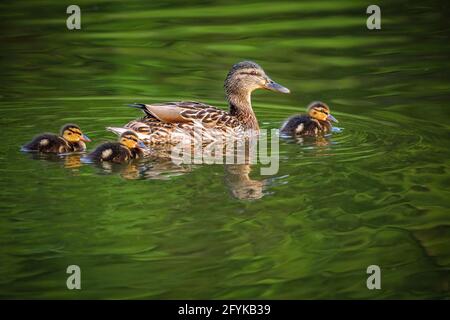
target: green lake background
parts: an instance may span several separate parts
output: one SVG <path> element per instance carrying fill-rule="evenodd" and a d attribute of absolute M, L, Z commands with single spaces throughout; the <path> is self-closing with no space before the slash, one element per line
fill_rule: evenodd
<path fill-rule="evenodd" d="M 183 1 L 15 1 L 7 0 L 0 3 L 1 50 L 0 107 L 1 112 L 0 175 L 0 299 L 449 299 L 450 243 L 449 109 L 450 87 L 450 6 L 448 1 L 377 1 L 381 9 L 382 30 L 368 30 L 366 9 L 371 1 L 194 1 L 187 3 Z M 273 79 L 291 90 L 290 96 L 257 90 L 253 96 L 253 106 L 262 128 L 278 128 L 286 117 L 304 111 L 310 101 L 321 100 L 329 104 L 341 130 L 324 141 L 280 141 L 279 173 L 262 177 L 259 167 L 212 165 L 178 166 L 166 161 L 152 160 L 121 166 L 99 166 L 81 163 L 79 157 L 46 157 L 21 153 L 19 147 L 40 132 L 57 132 L 64 123 L 77 122 L 93 141 L 88 148 L 117 138 L 104 127 L 121 125 L 141 115 L 139 110 L 126 107 L 127 103 L 197 100 L 226 109 L 222 82 L 232 64 L 246 59 L 258 62 Z M 81 7 L 81 30 L 66 29 L 66 8 L 73 3 Z M 81 290 L 66 289 L 66 268 L 72 264 L 81 266 Z M 381 290 L 366 289 L 367 267 L 371 265 L 380 265 L 382 277 Z"/>

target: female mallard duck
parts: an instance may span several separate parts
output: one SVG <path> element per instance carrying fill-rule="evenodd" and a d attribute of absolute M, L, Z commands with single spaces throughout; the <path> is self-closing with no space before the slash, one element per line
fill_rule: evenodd
<path fill-rule="evenodd" d="M 318 101 L 316 102 L 312 102 L 307 108 L 307 114 L 303 115 L 295 115 L 286 120 L 280 130 L 282 135 L 293 136 L 310 136 L 315 137 L 330 133 L 332 128 L 331 121 L 338 122 L 330 113 L 329 107 L 323 102 Z"/>
<path fill-rule="evenodd" d="M 225 80 L 224 86 L 227 100 L 229 105 L 229 113 L 213 106 L 198 102 L 185 101 L 156 104 L 134 104 L 133 106 L 141 109 L 146 114 L 143 118 L 131 121 L 122 128 L 107 128 L 118 134 L 131 129 L 138 133 L 141 139 L 150 144 L 158 144 L 175 143 L 172 133 L 192 134 L 197 128 L 204 132 L 210 130 L 221 135 L 240 132 L 242 130 L 259 130 L 259 125 L 251 104 L 251 93 L 257 89 L 264 89 L 288 94 L 289 90 L 270 79 L 259 65 L 250 61 L 245 61 L 234 65 L 229 72 Z"/>
<path fill-rule="evenodd" d="M 109 161 L 113 162 L 120 163 L 128 161 L 132 159 L 142 158 L 144 155 L 147 148 L 139 139 L 136 133 L 131 131 L 127 131 L 122 133 L 120 137 L 118 142 L 111 142 L 105 143 L 96 148 L 94 151 L 87 155 L 87 158 L 94 161 Z"/>
<path fill-rule="evenodd" d="M 60 135 L 48 133 L 37 136 L 31 141 L 23 146 L 22 149 L 24 151 L 34 151 L 46 153 L 58 153 L 77 152 L 81 152 L 86 150 L 85 142 L 89 142 L 91 141 L 81 130 L 78 125 L 72 124 L 67 124 L 62 127 Z"/>

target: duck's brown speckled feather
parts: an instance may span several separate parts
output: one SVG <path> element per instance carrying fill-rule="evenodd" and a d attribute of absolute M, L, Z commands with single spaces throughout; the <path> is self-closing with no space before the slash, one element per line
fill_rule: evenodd
<path fill-rule="evenodd" d="M 173 133 L 177 132 L 189 134 L 193 134 L 196 129 L 201 131 L 213 129 L 217 132 L 229 133 L 234 129 L 240 127 L 241 123 L 238 119 L 227 112 L 210 105 L 198 102 L 190 101 L 183 101 L 179 102 L 171 102 L 160 104 L 136 104 L 136 106 L 145 112 L 146 116 L 140 119 L 131 121 L 123 127 L 136 131 L 142 134 L 148 135 L 148 139 L 145 139 L 147 143 L 155 144 L 177 143 L 171 137 Z"/>

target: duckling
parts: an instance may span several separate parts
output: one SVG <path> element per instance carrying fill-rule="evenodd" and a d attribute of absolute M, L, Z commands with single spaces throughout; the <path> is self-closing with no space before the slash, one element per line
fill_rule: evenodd
<path fill-rule="evenodd" d="M 320 101 L 314 101 L 307 108 L 307 114 L 301 115 L 295 115 L 287 119 L 280 129 L 282 135 L 293 136 L 310 136 L 315 137 L 330 133 L 332 128 L 331 121 L 338 122 L 330 113 L 329 106 Z"/>
<path fill-rule="evenodd" d="M 86 150 L 86 146 L 85 142 L 90 142 L 91 140 L 85 135 L 83 133 L 78 125 L 72 124 L 67 124 L 62 127 L 60 135 L 48 133 L 42 134 L 33 138 L 33 140 L 23 146 L 21 150 L 29 152 L 31 151 L 47 153 L 57 153 L 78 152 L 82 152 Z"/>
<path fill-rule="evenodd" d="M 139 140 L 138 136 L 135 132 L 131 131 L 127 131 L 122 133 L 120 137 L 118 142 L 108 142 L 101 145 L 94 150 L 94 151 L 87 155 L 90 160 L 99 161 L 109 161 L 113 162 L 120 163 L 128 161 L 132 159 L 142 158 L 145 155 L 144 150 L 147 150 L 147 148 L 143 142 Z"/>

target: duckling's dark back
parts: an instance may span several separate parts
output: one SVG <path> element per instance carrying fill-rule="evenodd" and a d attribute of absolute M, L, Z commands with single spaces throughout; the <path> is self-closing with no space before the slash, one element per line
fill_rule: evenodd
<path fill-rule="evenodd" d="M 91 159 L 97 161 L 101 161 L 124 162 L 130 160 L 133 156 L 132 152 L 127 148 L 123 146 L 118 142 L 109 142 L 104 144 L 103 144 L 98 147 L 92 152 L 87 156 Z"/>
<path fill-rule="evenodd" d="M 23 151 L 31 151 L 46 152 L 53 153 L 68 152 L 70 148 L 69 144 L 62 138 L 54 134 L 47 133 L 34 137 L 29 143 L 28 143 L 23 146 Z"/>
<path fill-rule="evenodd" d="M 280 130 L 282 134 L 287 135 L 295 135 L 296 130 L 300 124 L 310 121 L 310 117 L 306 115 L 294 115 L 287 119 L 282 126 Z"/>
<path fill-rule="evenodd" d="M 328 122 L 324 121 L 320 121 L 312 119 L 309 115 L 294 115 L 286 120 L 282 126 L 280 130 L 281 134 L 285 135 L 294 136 L 298 135 L 305 136 L 317 136 L 321 134 L 331 132 L 331 126 Z"/>

